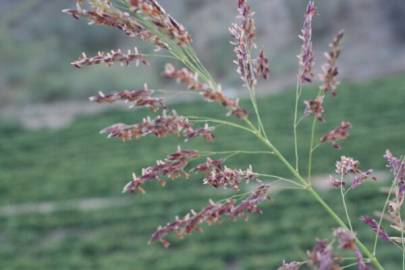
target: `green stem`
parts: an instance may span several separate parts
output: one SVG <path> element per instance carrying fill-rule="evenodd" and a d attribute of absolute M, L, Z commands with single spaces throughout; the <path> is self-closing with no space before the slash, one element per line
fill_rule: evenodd
<path fill-rule="evenodd" d="M 298 136 L 297 132 L 298 122 L 298 111 L 299 103 L 302 91 L 302 87 L 298 81 L 297 80 L 296 95 L 295 100 L 294 119 L 293 129 L 294 135 L 294 140 L 295 160 L 295 167 L 298 172 L 300 171 L 299 168 L 299 161 L 298 142 Z"/>
<path fill-rule="evenodd" d="M 308 168 L 307 177 L 309 181 L 311 181 L 312 171 L 312 165 L 313 153 L 316 148 L 316 146 L 314 149 L 315 139 L 315 135 L 317 123 L 317 120 L 315 116 L 312 123 L 311 132 L 310 143 L 308 157 Z M 320 97 L 322 94 L 322 90 L 319 90 L 316 98 Z"/>
<path fill-rule="evenodd" d="M 312 161 L 314 148 L 315 134 L 317 121 L 315 117 L 313 120 L 311 131 L 310 144 L 309 148 L 308 165 L 308 169 L 307 178 L 310 179 L 311 179 L 312 173 Z"/>
<path fill-rule="evenodd" d="M 305 187 L 305 188 L 309 193 L 336 222 L 340 226 L 345 229 L 349 229 L 345 222 L 340 218 L 337 214 L 323 199 L 319 194 L 312 186 L 310 182 L 304 179 L 285 158 L 278 150 L 277 148 L 272 145 L 269 141 L 262 137 L 263 136 L 258 135 L 259 140 L 261 141 L 271 149 L 279 159 L 287 168 Z M 358 247 L 368 258 L 371 262 L 376 268 L 378 270 L 385 270 L 378 260 L 360 240 L 356 237 L 356 243 Z"/>
<path fill-rule="evenodd" d="M 340 190 L 342 202 L 346 217 L 349 227 L 351 232 L 353 232 L 353 228 L 352 226 L 350 217 L 349 212 L 346 201 L 346 195 L 344 191 L 343 184 L 343 172 L 341 172 L 340 182 L 341 182 L 340 186 Z"/>
<path fill-rule="evenodd" d="M 214 118 L 207 117 L 191 116 L 186 116 L 192 121 L 197 122 L 208 122 L 220 124 L 228 126 L 237 128 L 253 134 L 256 135 L 256 131 L 253 130 L 245 126 L 240 125 L 233 122 L 222 120 Z"/>

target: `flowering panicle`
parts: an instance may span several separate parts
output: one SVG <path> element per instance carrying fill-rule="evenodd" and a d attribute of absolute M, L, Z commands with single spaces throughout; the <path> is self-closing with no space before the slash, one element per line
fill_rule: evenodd
<path fill-rule="evenodd" d="M 165 70 L 162 75 L 166 78 L 173 79 L 177 81 L 179 83 L 181 83 L 185 85 L 190 89 L 198 91 L 202 91 L 207 90 L 208 86 L 200 82 L 199 83 L 198 75 L 193 73 L 186 68 L 178 69 L 175 68 L 172 64 L 168 63 L 165 66 Z"/>
<path fill-rule="evenodd" d="M 337 270 L 342 269 L 340 265 L 341 262 L 340 257 L 335 255 L 334 253 L 337 247 L 333 244 L 336 242 L 335 239 L 329 242 L 325 240 L 317 240 L 315 245 L 312 250 L 307 252 L 308 260 L 304 262 L 291 262 L 289 263 L 283 262 L 283 265 L 277 270 L 299 270 L 305 263 L 310 269 L 327 270 Z M 357 270 L 370 270 L 360 250 L 357 245 L 356 240 L 356 234 L 345 228 L 339 228 L 333 231 L 334 238 L 336 239 L 339 245 L 337 246 L 342 250 L 347 250 L 352 251 L 357 261 Z"/>
<path fill-rule="evenodd" d="M 260 203 L 267 199 L 269 199 L 268 194 L 270 187 L 271 186 L 267 184 L 263 184 L 259 186 L 249 195 L 249 196 L 233 208 L 229 214 L 231 218 L 241 217 L 247 220 L 247 216 L 245 214 L 246 212 L 251 213 L 257 213 L 261 215 L 262 211 L 258 206 Z"/>
<path fill-rule="evenodd" d="M 185 28 L 184 26 L 179 23 L 163 9 L 156 0 L 129 0 L 130 7 L 131 11 L 136 12 L 144 16 L 144 18 L 148 20 L 154 24 L 160 31 L 166 34 L 178 44 L 178 45 L 183 46 L 190 45 L 192 41 L 192 37 Z"/>
<path fill-rule="evenodd" d="M 214 102 L 220 104 L 226 108 L 227 108 L 229 112 L 228 115 L 232 115 L 238 118 L 243 119 L 247 117 L 248 116 L 248 112 L 244 108 L 240 107 L 238 99 L 233 99 L 226 96 L 223 92 L 221 88 L 217 89 L 207 89 L 206 91 L 202 92 L 202 96 L 208 101 L 210 102 Z"/>
<path fill-rule="evenodd" d="M 183 136 L 187 140 L 197 136 L 202 136 L 210 141 L 215 137 L 212 133 L 213 128 L 206 126 L 202 129 L 195 130 L 187 118 L 179 115 L 174 111 L 170 114 L 163 110 L 163 114 L 154 119 L 147 117 L 140 123 L 132 125 L 121 124 L 116 124 L 101 131 L 102 134 L 106 134 L 110 137 L 121 138 L 124 142 L 134 138 L 137 139 L 152 134 L 159 138 L 171 135 Z"/>
<path fill-rule="evenodd" d="M 133 180 L 126 185 L 123 190 L 124 193 L 129 192 L 139 192 L 144 193 L 142 186 L 144 183 L 156 180 L 160 181 L 162 185 L 166 185 L 162 177 L 166 177 L 171 179 L 175 179 L 179 177 L 187 177 L 188 175 L 184 170 L 190 159 L 198 158 L 199 152 L 192 150 L 182 150 L 179 148 L 177 152 L 168 156 L 165 160 L 161 161 L 157 161 L 156 165 L 146 168 L 142 170 L 142 174 L 139 178 L 133 173 Z"/>
<path fill-rule="evenodd" d="M 81 6 L 83 1 L 76 1 L 76 9 L 66 9 L 62 12 L 69 14 L 78 20 L 81 17 L 88 19 L 90 24 L 95 24 L 109 26 L 120 30 L 129 36 L 138 38 L 146 42 L 149 42 L 157 46 L 157 48 L 169 48 L 166 43 L 162 42 L 160 38 L 151 32 L 128 13 L 122 11 L 114 6 L 110 1 L 98 0 L 88 1 L 90 4 L 90 10 L 87 10 Z"/>
<path fill-rule="evenodd" d="M 170 233 L 175 232 L 177 237 L 181 238 L 195 231 L 201 230 L 200 225 L 204 224 L 208 224 L 208 225 L 219 222 L 222 217 L 226 216 L 232 219 L 243 217 L 245 213 L 260 213 L 258 206 L 260 203 L 267 199 L 268 193 L 270 187 L 267 185 L 261 185 L 256 188 L 248 197 L 238 204 L 236 200 L 232 199 L 229 199 L 222 203 L 220 202 L 214 202 L 210 200 L 208 205 L 199 212 L 192 210 L 182 218 L 177 217 L 174 221 L 164 226 L 160 226 L 153 234 L 149 243 L 160 241 L 165 247 L 169 247 L 169 242 L 164 239 Z"/>
<path fill-rule="evenodd" d="M 323 240 L 317 240 L 316 244 L 315 245 L 312 250 L 307 253 L 309 260 L 310 264 L 313 266 L 318 267 L 315 269 L 324 270 L 335 269 L 339 269 L 337 263 L 336 264 L 336 259 L 333 253 L 332 246 L 327 242 Z"/>
<path fill-rule="evenodd" d="M 387 167 L 389 167 L 395 177 L 395 180 L 402 183 L 405 182 L 405 163 L 404 159 L 401 159 L 394 156 L 393 155 L 389 150 L 387 150 L 384 156 L 384 157 L 388 163 Z"/>
<path fill-rule="evenodd" d="M 401 233 L 401 234 L 405 232 L 405 228 L 401 216 L 402 207 L 404 203 L 405 199 L 404 192 L 405 194 L 405 163 L 403 159 L 396 157 L 388 150 L 387 150 L 384 156 L 388 164 L 387 165 L 391 170 L 394 177 L 394 185 L 392 193 L 394 195 L 390 199 L 388 203 L 387 215 L 383 217 L 390 222 L 392 228 Z M 392 240 L 401 244 L 404 240 L 400 237 L 391 237 L 391 241 Z"/>
<path fill-rule="evenodd" d="M 256 48 L 255 40 L 256 38 L 256 24 L 253 18 L 255 13 L 253 11 L 247 0 L 240 0 L 238 3 L 238 22 L 231 25 L 229 30 L 234 40 L 230 43 L 234 46 L 234 51 L 236 55 L 236 59 L 234 62 L 237 66 L 237 71 L 241 78 L 244 82 L 246 87 L 253 88 L 256 86 L 258 77 L 262 77 L 266 80 L 269 76 L 268 59 L 265 57 L 263 49 L 256 60 L 251 56 L 252 50 Z"/>
<path fill-rule="evenodd" d="M 206 162 L 198 165 L 195 169 L 196 171 L 204 173 L 207 176 L 203 179 L 204 183 L 212 186 L 216 188 L 222 187 L 227 188 L 229 187 L 235 189 L 233 190 L 238 191 L 241 183 L 243 181 L 248 183 L 252 181 L 258 181 L 258 175 L 252 171 L 251 165 L 247 170 L 236 169 L 232 169 L 222 165 L 222 160 L 212 160 L 211 158 L 207 158 Z"/>
<path fill-rule="evenodd" d="M 362 222 L 367 225 L 377 234 L 379 238 L 386 241 L 390 241 L 390 237 L 389 236 L 383 228 L 383 227 L 378 224 L 376 220 L 368 216 L 364 216 L 360 218 Z"/>
<path fill-rule="evenodd" d="M 265 55 L 264 50 L 261 50 L 258 57 L 256 61 L 256 73 L 258 77 L 262 77 L 264 80 L 268 80 L 270 75 L 269 62 L 268 58 Z"/>
<path fill-rule="evenodd" d="M 302 41 L 302 45 L 301 52 L 298 56 L 300 68 L 300 71 L 298 76 L 301 84 L 305 83 L 312 82 L 314 75 L 313 70 L 315 57 L 314 56 L 313 48 L 312 43 L 312 21 L 314 16 L 316 15 L 317 11 L 314 1 L 310 1 L 307 6 L 306 11 L 304 17 L 304 23 L 299 37 Z"/>
<path fill-rule="evenodd" d="M 342 121 L 344 122 L 341 122 L 340 126 L 330 131 L 321 138 L 320 141 L 321 143 L 330 142 L 333 146 L 333 147 L 337 149 L 341 149 L 341 146 L 337 144 L 338 139 L 339 140 L 343 140 L 347 139 L 349 135 L 349 131 L 352 127 L 352 125 L 348 122 Z"/>
<path fill-rule="evenodd" d="M 357 260 L 357 264 L 358 270 L 368 270 L 369 268 L 367 265 L 361 252 L 357 246 L 355 238 L 356 237 L 354 233 L 346 229 L 342 228 L 339 228 L 334 231 L 334 236 L 338 239 L 340 248 L 346 250 L 351 250 L 354 254 Z"/>
<path fill-rule="evenodd" d="M 336 89 L 339 84 L 337 77 L 339 73 L 337 65 L 337 60 L 340 55 L 341 50 L 340 45 L 342 39 L 344 35 L 344 31 L 340 31 L 333 40 L 331 44 L 329 45 L 331 49 L 329 53 L 324 53 L 327 61 L 322 67 L 322 73 L 318 76 L 322 82 L 320 89 L 325 93 L 331 91 L 333 96 L 336 96 Z"/>
<path fill-rule="evenodd" d="M 345 176 L 353 176 L 351 183 L 351 188 L 354 189 L 361 185 L 365 180 L 370 179 L 377 181 L 376 177 L 372 176 L 372 170 L 362 171 L 359 165 L 359 161 L 353 159 L 353 158 L 342 156 L 340 160 L 336 162 L 336 173 L 341 177 L 339 178 L 331 177 L 332 185 L 336 187 L 340 187 L 346 185 L 342 178 Z"/>
<path fill-rule="evenodd" d="M 210 102 L 214 102 L 220 104 L 229 110 L 229 114 L 233 115 L 241 119 L 247 117 L 248 114 L 247 111 L 239 106 L 239 100 L 230 98 L 225 95 L 220 87 L 217 89 L 213 89 L 206 84 L 199 82 L 198 76 L 192 73 L 192 72 L 185 68 L 179 70 L 174 68 L 174 66 L 170 64 L 167 64 L 164 71 L 163 76 L 167 78 L 174 79 L 178 82 L 184 84 L 190 89 L 198 91 L 206 100 Z"/>
<path fill-rule="evenodd" d="M 120 101 L 130 104 L 130 106 L 142 107 L 146 107 L 155 112 L 161 109 L 166 107 L 164 101 L 160 98 L 152 97 L 153 91 L 148 89 L 146 85 L 145 85 L 144 89 L 140 90 L 128 90 L 114 93 L 110 94 L 106 94 L 102 92 L 99 92 L 98 95 L 90 97 L 90 101 L 101 103 L 112 103 Z"/>
<path fill-rule="evenodd" d="M 318 121 L 322 122 L 326 121 L 325 120 L 323 116 L 324 112 L 324 108 L 323 104 L 324 100 L 324 96 L 322 95 L 321 95 L 316 98 L 317 99 L 306 101 L 304 103 L 306 107 L 305 110 L 304 115 L 307 116 L 311 114 L 315 116 Z"/>
<path fill-rule="evenodd" d="M 136 66 L 137 66 L 141 63 L 145 65 L 149 65 L 149 61 L 141 54 L 139 52 L 136 46 L 133 51 L 129 50 L 127 53 L 123 53 L 121 50 L 113 50 L 110 52 L 99 52 L 96 56 L 88 57 L 84 52 L 79 59 L 71 63 L 71 64 L 77 68 L 81 68 L 85 66 L 90 66 L 99 64 L 104 63 L 110 66 L 114 63 L 120 63 L 127 66 L 134 61 Z"/>

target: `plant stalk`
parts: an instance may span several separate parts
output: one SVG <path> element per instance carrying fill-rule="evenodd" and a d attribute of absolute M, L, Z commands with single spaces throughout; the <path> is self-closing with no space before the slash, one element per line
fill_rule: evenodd
<path fill-rule="evenodd" d="M 349 229 L 347 225 L 338 215 L 327 203 L 320 195 L 312 186 L 310 182 L 304 179 L 285 158 L 271 142 L 267 140 L 259 134 L 257 134 L 257 137 L 274 152 L 275 155 L 288 169 L 305 187 L 305 189 L 324 209 L 336 222 L 340 226 L 345 229 Z M 356 243 L 360 250 L 367 256 L 370 261 L 375 267 L 378 270 L 385 270 L 378 260 L 360 240 L 356 236 Z"/>

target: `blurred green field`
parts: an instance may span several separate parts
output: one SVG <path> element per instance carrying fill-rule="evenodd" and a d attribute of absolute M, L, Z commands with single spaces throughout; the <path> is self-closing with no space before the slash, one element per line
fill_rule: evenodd
<path fill-rule="evenodd" d="M 150 235 L 157 226 L 192 208 L 198 209 L 207 203 L 208 198 L 223 198 L 230 194 L 202 186 L 200 179 L 170 181 L 165 189 L 153 184 L 146 186 L 148 193 L 142 196 L 128 196 L 119 194 L 123 185 L 129 181 L 131 172 L 135 172 L 174 151 L 181 141 L 176 138 L 157 139 L 149 138 L 127 143 L 107 139 L 97 133 L 100 129 L 116 122 L 138 122 L 147 112 L 113 111 L 97 116 L 83 117 L 68 128 L 56 131 L 47 130 L 27 131 L 12 123 L 0 123 L 0 209 L 0 254 L 0 268 L 9 270 L 92 269 L 104 270 L 171 269 L 275 269 L 283 259 L 301 259 L 316 237 L 327 237 L 335 224 L 311 199 L 301 192 L 287 191 L 275 194 L 271 200 L 263 205 L 264 215 L 252 217 L 248 223 L 242 221 L 226 222 L 206 229 L 203 234 L 195 234 L 181 241 L 173 239 L 171 249 L 165 250 L 159 245 L 147 245 Z M 363 168 L 384 169 L 383 153 L 388 147 L 396 154 L 405 153 L 405 75 L 399 75 L 360 84 L 343 84 L 336 99 L 327 99 L 327 122 L 319 130 L 323 132 L 338 125 L 341 120 L 349 120 L 354 127 L 349 141 L 343 142 L 343 152 L 337 152 L 328 145 L 320 147 L 314 160 L 315 174 L 332 173 L 335 160 L 342 154 L 353 156 L 361 161 Z M 291 128 L 294 91 L 285 92 L 261 99 L 260 103 L 267 128 L 273 141 L 289 159 L 293 158 Z M 30 204 L 53 201 L 56 205 L 90 198 L 106 198 L 123 202 L 121 206 L 82 211 L 68 207 L 52 213 L 35 213 L 7 215 L 2 207 L 17 204 Z M 250 135 L 219 126 L 216 131 L 217 140 L 209 145 L 199 139 L 184 145 L 184 149 L 227 150 L 262 150 Z M 353 217 L 369 214 L 380 208 L 383 197 L 378 191 L 378 185 L 368 184 L 351 195 Z M 245 167 L 252 163 L 256 171 L 289 176 L 276 160 L 263 156 L 238 156 L 229 161 L 230 165 Z M 214 116 L 223 115 L 223 110 L 212 104 L 197 103 L 175 105 L 180 114 Z M 380 254 L 386 269 L 398 269 L 401 259 L 400 252 L 385 245 L 381 245 Z M 337 193 L 329 192 L 324 197 L 335 206 L 340 205 Z M 357 222 L 359 234 L 369 240 L 373 238 L 369 230 Z M 310 121 L 306 120 L 300 128 L 301 133 L 308 133 Z M 308 135 L 304 135 L 299 139 L 306 142 L 299 152 L 306 153 Z M 304 89 L 305 97 L 313 96 L 316 89 Z"/>

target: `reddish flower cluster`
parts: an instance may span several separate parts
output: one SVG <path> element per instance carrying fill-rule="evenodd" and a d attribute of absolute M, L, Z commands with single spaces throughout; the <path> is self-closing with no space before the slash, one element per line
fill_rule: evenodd
<path fill-rule="evenodd" d="M 358 270 L 367 270 L 369 269 L 365 262 L 364 258 L 361 252 L 358 247 L 357 247 L 355 238 L 355 234 L 348 230 L 343 228 L 339 228 L 334 231 L 334 235 L 339 241 L 339 245 L 341 249 L 347 250 L 351 250 L 354 254 L 357 260 L 357 264 Z"/>
<path fill-rule="evenodd" d="M 166 185 L 162 177 L 167 177 L 171 179 L 175 179 L 184 176 L 189 176 L 184 170 L 188 164 L 190 159 L 198 158 L 199 154 L 197 151 L 189 150 L 182 150 L 179 148 L 177 152 L 168 156 L 165 160 L 161 161 L 157 161 L 156 165 L 147 168 L 142 170 L 142 174 L 139 178 L 133 173 L 133 180 L 126 185 L 123 190 L 124 193 L 129 192 L 138 192 L 145 193 L 141 186 L 145 183 L 151 181 L 156 180 L 160 181 L 162 185 Z"/>
<path fill-rule="evenodd" d="M 238 99 L 233 99 L 226 96 L 225 95 L 221 89 L 220 88 L 215 90 L 213 89 L 209 89 L 203 92 L 202 91 L 202 95 L 207 101 L 212 102 L 214 102 L 220 104 L 229 110 L 229 114 L 241 119 L 248 117 L 248 113 L 244 108 L 240 107 Z"/>
<path fill-rule="evenodd" d="M 391 170 L 394 176 L 395 176 L 395 180 L 399 182 L 405 182 L 405 163 L 404 159 L 401 159 L 394 156 L 393 155 L 389 150 L 387 150 L 384 156 L 384 157 L 388 163 L 388 165 L 387 165 Z"/>
<path fill-rule="evenodd" d="M 341 179 L 331 177 L 332 185 L 336 187 L 340 187 L 346 183 L 342 180 L 344 176 L 352 176 L 354 177 L 351 182 L 351 187 L 354 189 L 361 185 L 365 181 L 368 179 L 377 180 L 376 177 L 372 176 L 372 170 L 362 171 L 359 165 L 359 161 L 353 159 L 353 158 L 342 156 L 340 160 L 336 164 L 336 172 L 340 177 Z"/>
<path fill-rule="evenodd" d="M 360 218 L 362 222 L 367 225 L 377 234 L 379 238 L 386 241 L 390 241 L 390 237 L 385 231 L 382 226 L 379 225 L 376 220 L 368 216 L 364 216 Z"/>
<path fill-rule="evenodd" d="M 172 39 L 180 46 L 185 46 L 191 44 L 192 38 L 183 25 L 180 24 L 163 9 L 156 0 L 131 0 L 129 1 L 132 11 L 138 12 L 143 15 L 146 19 L 150 21 L 162 32 L 168 35 Z"/>
<path fill-rule="evenodd" d="M 322 143 L 328 142 L 332 143 L 333 147 L 337 149 L 341 149 L 341 146 L 337 144 L 338 139 L 339 140 L 343 140 L 347 139 L 349 135 L 349 131 L 352 127 L 352 125 L 348 122 L 342 121 L 344 122 L 341 122 L 340 126 L 330 131 L 321 138 L 320 141 Z"/>
<path fill-rule="evenodd" d="M 256 73 L 259 78 L 261 76 L 264 80 L 268 80 L 270 75 L 269 62 L 268 58 L 265 55 L 264 50 L 261 50 L 258 57 L 256 61 Z"/>
<path fill-rule="evenodd" d="M 315 116 L 319 122 L 324 122 L 325 120 L 323 116 L 324 112 L 324 108 L 323 104 L 324 100 L 324 96 L 320 95 L 322 96 L 318 96 L 315 100 L 311 100 L 307 101 L 304 102 L 306 107 L 304 114 L 307 116 L 311 114 Z"/>
<path fill-rule="evenodd" d="M 308 251 L 308 257 L 311 265 L 317 269 L 321 269 L 325 270 L 330 269 L 340 269 L 337 267 L 339 267 L 336 261 L 336 257 L 333 254 L 332 245 L 331 245 L 327 242 L 323 240 L 318 240 L 313 248 L 309 253 Z"/>
<path fill-rule="evenodd" d="M 299 60 L 300 70 L 298 77 L 301 84 L 308 82 L 312 82 L 314 75 L 313 70 L 315 57 L 314 56 L 313 48 L 312 43 L 312 21 L 314 16 L 316 15 L 317 11 L 314 1 L 310 1 L 307 6 L 304 18 L 304 23 L 299 37 L 302 41 L 302 45 L 301 52 L 298 56 Z"/>
<path fill-rule="evenodd" d="M 196 212 L 192 210 L 182 218 L 177 218 L 172 222 L 162 227 L 160 226 L 153 234 L 150 243 L 160 241 L 165 247 L 169 247 L 169 242 L 163 238 L 174 231 L 178 237 L 183 237 L 195 231 L 201 230 L 199 225 L 217 223 L 223 216 L 227 216 L 232 219 L 240 217 L 244 217 L 245 213 L 262 213 L 258 207 L 260 203 L 267 199 L 269 189 L 269 185 L 261 185 L 254 190 L 249 196 L 238 204 L 234 199 L 229 199 L 223 203 L 210 201 L 208 205 L 200 211 Z"/>
<path fill-rule="evenodd" d="M 168 48 L 167 44 L 161 41 L 160 38 L 151 32 L 127 13 L 120 10 L 112 5 L 110 1 L 106 1 L 100 0 L 89 1 L 91 6 L 91 10 L 87 10 L 83 8 L 81 4 L 83 1 L 80 0 L 75 2 L 77 2 L 76 9 L 66 9 L 62 11 L 68 14 L 79 20 L 80 16 L 89 20 L 90 24 L 95 24 L 109 26 L 118 29 L 122 31 L 126 34 L 131 37 L 135 37 L 147 42 L 154 44 L 159 48 Z"/>
<path fill-rule="evenodd" d="M 111 94 L 104 94 L 103 92 L 99 92 L 98 95 L 90 97 L 90 101 L 101 103 L 113 103 L 118 101 L 122 101 L 128 103 L 132 106 L 141 107 L 146 107 L 155 112 L 161 109 L 166 107 L 162 99 L 153 97 L 152 96 L 153 91 L 149 90 L 145 84 L 145 88 L 141 90 L 129 90 L 115 93 Z"/>
<path fill-rule="evenodd" d="M 296 262 L 292 262 L 288 263 L 284 262 L 282 266 L 277 270 L 299 270 L 305 263 L 310 269 L 329 270 L 335 270 L 342 269 L 340 265 L 340 258 L 333 253 L 335 248 L 333 244 L 335 242 L 334 240 L 330 242 L 323 240 L 318 240 L 312 250 L 307 252 L 308 260 L 302 263 Z M 338 241 L 340 249 L 344 250 L 348 250 L 352 251 L 357 261 L 357 269 L 360 270 L 369 270 L 369 269 L 363 256 L 356 243 L 356 238 L 354 233 L 344 228 L 339 228 L 334 231 L 334 236 Z"/>
<path fill-rule="evenodd" d="M 171 79 L 175 79 L 178 83 L 181 83 L 185 85 L 190 89 L 199 91 L 203 91 L 207 89 L 209 87 L 204 84 L 198 81 L 198 74 L 194 74 L 186 68 L 178 69 L 175 68 L 172 64 L 168 63 L 165 66 L 165 70 L 162 75 L 167 78 Z"/>
<path fill-rule="evenodd" d="M 336 173 L 339 174 L 347 175 L 350 174 L 357 174 L 361 172 L 359 165 L 359 161 L 355 160 L 352 158 L 344 156 L 342 156 L 340 160 L 336 162 Z"/>
<path fill-rule="evenodd" d="M 143 55 L 139 53 L 138 49 L 135 47 L 133 52 L 129 49 L 127 53 L 124 53 L 120 50 L 113 50 L 110 52 L 99 52 L 95 57 L 88 57 L 84 52 L 79 59 L 71 63 L 71 64 L 77 68 L 81 68 L 85 66 L 98 65 L 96 64 L 104 63 L 110 66 L 114 63 L 120 63 L 127 66 L 134 61 L 137 67 L 141 63 L 147 66 L 149 63 Z"/>
<path fill-rule="evenodd" d="M 200 136 L 204 138 L 208 141 L 210 142 L 214 140 L 215 138 L 214 134 L 213 133 L 213 128 L 208 126 L 208 124 L 205 124 L 205 126 L 201 128 L 195 129 L 191 129 L 187 130 L 186 137 L 186 141 Z"/>
<path fill-rule="evenodd" d="M 257 59 L 253 59 L 251 54 L 252 50 L 256 48 L 255 40 L 256 36 L 256 25 L 254 19 L 253 20 L 254 13 L 246 0 L 240 0 L 238 3 L 238 22 L 233 24 L 229 29 L 230 32 L 234 40 L 230 43 L 234 46 L 234 51 L 236 55 L 236 60 L 234 61 L 237 66 L 237 71 L 248 88 L 254 88 L 257 83 L 257 78 L 261 76 L 266 80 L 269 76 L 268 59 L 264 56 L 264 51 L 261 51 Z"/>
<path fill-rule="evenodd" d="M 344 31 L 340 31 L 333 40 L 331 44 L 329 45 L 331 49 L 330 52 L 324 54 L 327 60 L 327 61 L 322 67 L 322 72 L 319 76 L 322 83 L 321 90 L 325 93 L 331 91 L 333 96 L 336 96 L 336 89 L 339 84 L 337 80 L 337 76 L 339 73 L 337 65 L 337 60 L 340 55 L 341 50 L 340 45 L 342 39 L 344 35 Z"/>
<path fill-rule="evenodd" d="M 136 139 L 152 134 L 159 138 L 174 135 L 183 136 L 187 140 L 197 136 L 201 136 L 210 141 L 214 138 L 213 132 L 213 128 L 206 126 L 201 129 L 195 130 L 187 118 L 183 116 L 179 116 L 174 110 L 171 114 L 163 110 L 163 114 L 154 119 L 147 117 L 140 123 L 132 125 L 120 124 L 116 124 L 101 131 L 102 134 L 106 134 L 110 137 L 120 138 L 125 141 L 135 138 Z"/>
<path fill-rule="evenodd" d="M 394 184 L 393 195 L 389 202 L 388 207 L 386 219 L 390 222 L 392 228 L 396 230 L 402 234 L 405 230 L 403 225 L 403 221 L 401 217 L 402 206 L 403 206 L 405 199 L 404 192 L 405 194 L 405 164 L 404 160 L 396 157 L 388 150 L 384 156 L 387 161 L 388 165 L 387 165 L 391 170 L 394 176 Z M 401 244 L 403 240 L 401 237 L 391 237 L 392 240 Z"/>
<path fill-rule="evenodd" d="M 239 106 L 239 101 L 226 96 L 221 89 L 213 89 L 206 84 L 200 83 L 198 79 L 197 75 L 193 75 L 190 71 L 185 68 L 178 70 L 174 68 L 172 64 L 167 64 L 163 76 L 168 77 L 166 78 L 174 79 L 181 83 L 185 84 L 189 88 L 198 91 L 206 100 L 210 102 L 214 102 L 220 104 L 229 110 L 230 114 L 242 119 L 243 118 L 247 117 L 248 114 L 247 111 Z"/>
<path fill-rule="evenodd" d="M 232 169 L 227 167 L 223 165 L 221 160 L 214 160 L 207 158 L 206 162 L 197 166 L 195 170 L 203 173 L 207 176 L 203 179 L 204 183 L 212 186 L 216 188 L 222 187 L 226 188 L 230 187 L 237 191 L 239 190 L 240 185 L 243 181 L 248 183 L 251 181 L 258 181 L 258 174 L 254 173 L 251 167 L 246 170 L 236 169 Z"/>

